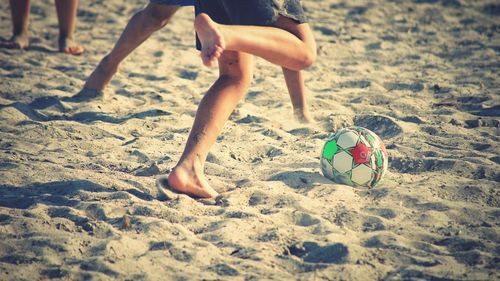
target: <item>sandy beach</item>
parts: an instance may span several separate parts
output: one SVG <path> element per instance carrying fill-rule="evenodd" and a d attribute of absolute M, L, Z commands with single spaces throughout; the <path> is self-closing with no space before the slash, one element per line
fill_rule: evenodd
<path fill-rule="evenodd" d="M 154 180 L 170 171 L 180 157 L 202 96 L 217 77 L 218 69 L 204 67 L 195 46 L 192 7 L 182 8 L 168 25 L 153 36 L 124 61 L 102 98 L 78 103 L 68 98 L 79 92 L 89 74 L 117 40 L 129 19 L 148 1 L 79 1 L 77 40 L 87 48 L 83 56 L 70 56 L 57 52 L 57 20 L 53 0 L 32 1 L 30 33 L 31 44 L 28 50 L 0 49 L 0 280 L 453 280 L 500 280 L 500 56 L 500 3 L 492 0 L 335 1 L 331 0 L 302 1 L 318 44 L 318 60 L 305 74 L 314 124 L 306 125 L 293 121 L 292 107 L 280 67 L 257 58 L 252 86 L 231 116 L 210 152 L 205 171 L 211 185 L 222 195 L 214 199 L 195 199 L 177 193 L 158 194 Z M 326 138 L 338 129 L 354 125 L 369 128 L 383 139 L 389 155 L 389 171 L 373 190 L 336 184 L 321 176 L 320 153 Z M 9 1 L 0 1 L 0 38 L 11 37 Z"/>

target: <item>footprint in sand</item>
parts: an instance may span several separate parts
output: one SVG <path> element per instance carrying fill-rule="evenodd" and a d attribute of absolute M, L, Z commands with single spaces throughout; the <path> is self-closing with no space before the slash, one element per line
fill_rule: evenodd
<path fill-rule="evenodd" d="M 195 255 L 192 253 L 186 250 L 177 248 L 174 244 L 168 241 L 159 241 L 157 242 L 150 242 L 149 249 L 151 251 L 167 251 L 171 257 L 172 257 L 176 260 L 182 262 L 191 262 L 193 259 Z"/>
<path fill-rule="evenodd" d="M 392 219 L 396 217 L 397 215 L 395 210 L 388 208 L 374 208 L 370 207 L 372 208 L 367 208 L 367 211 L 378 216 L 382 217 L 386 219 Z"/>
<path fill-rule="evenodd" d="M 69 271 L 56 267 L 49 267 L 51 268 L 43 269 L 40 274 L 50 279 L 61 279 L 68 276 L 69 275 Z"/>
<path fill-rule="evenodd" d="M 320 222 L 320 220 L 311 215 L 307 213 L 300 212 L 296 212 L 292 215 L 292 219 L 295 225 L 300 226 L 307 227 L 321 223 Z"/>
<path fill-rule="evenodd" d="M 434 245 L 447 247 L 446 248 L 456 260 L 461 263 L 473 266 L 482 263 L 487 259 L 482 252 L 485 248 L 485 245 L 479 241 L 475 240 L 458 237 L 453 237 L 451 238 L 446 238 L 435 242 Z"/>
<path fill-rule="evenodd" d="M 267 204 L 269 199 L 269 197 L 266 193 L 258 191 L 256 192 L 254 192 L 250 197 L 248 203 L 250 206 L 254 206 L 258 205 Z"/>
<path fill-rule="evenodd" d="M 386 139 L 395 137 L 401 135 L 403 131 L 402 127 L 396 123 L 393 119 L 387 116 L 381 115 L 356 115 L 354 119 L 354 125 L 366 128 L 372 131 L 378 135 L 382 139 Z"/>
<path fill-rule="evenodd" d="M 341 243 L 337 243 L 329 245 L 324 246 L 320 246 L 319 243 L 306 241 L 293 244 L 287 247 L 287 252 L 286 250 L 285 255 L 292 255 L 301 258 L 304 262 L 313 263 L 341 264 L 346 264 L 349 253 L 348 247 Z"/>
<path fill-rule="evenodd" d="M 390 168 L 395 170 L 401 173 L 410 173 L 417 174 L 426 172 L 430 172 L 446 170 L 450 170 L 455 166 L 456 162 L 455 160 L 439 159 L 432 159 L 410 158 L 406 158 L 396 157 L 389 160 Z"/>
<path fill-rule="evenodd" d="M 389 83 L 384 83 L 384 88 L 389 91 L 410 91 L 415 93 L 420 92 L 424 90 L 424 86 L 422 83 L 418 82 L 411 83 L 393 82 L 387 82 Z"/>
<path fill-rule="evenodd" d="M 85 260 L 80 263 L 80 269 L 86 271 L 94 272 L 98 272 L 111 277 L 116 277 L 120 274 L 119 273 L 113 270 L 104 262 L 97 259 L 94 259 L 90 260 Z"/>
<path fill-rule="evenodd" d="M 89 219 L 85 217 L 74 214 L 73 210 L 67 207 L 52 207 L 47 210 L 47 214 L 52 218 L 63 218 L 72 221 L 77 228 L 77 232 L 83 230 L 90 234 L 94 233 L 95 226 L 93 222 Z"/>
<path fill-rule="evenodd" d="M 338 87 L 343 88 L 361 89 L 370 87 L 371 83 L 371 81 L 367 80 L 353 80 L 355 81 L 350 81 L 342 82 L 338 84 Z"/>
<path fill-rule="evenodd" d="M 260 117 L 259 117 L 251 115 L 247 115 L 247 116 L 236 121 L 236 123 L 241 124 L 245 124 L 258 123 L 256 124 L 262 123 L 268 120 L 264 119 L 266 118 Z"/>
<path fill-rule="evenodd" d="M 220 276 L 236 276 L 240 275 L 239 272 L 239 271 L 228 265 L 223 263 L 219 263 L 209 267 L 209 271 L 210 270 L 214 272 Z"/>
<path fill-rule="evenodd" d="M 317 31 L 318 31 L 322 34 L 326 36 L 335 36 L 339 34 L 334 30 L 328 27 L 324 26 L 314 26 L 314 30 Z"/>
<path fill-rule="evenodd" d="M 385 230 L 385 226 L 382 220 L 377 217 L 369 216 L 363 216 L 362 221 L 362 231 L 365 232 L 371 232 Z"/>
<path fill-rule="evenodd" d="M 197 79 L 199 73 L 200 72 L 195 70 L 191 70 L 181 69 L 183 70 L 179 70 L 177 76 L 183 79 L 189 80 L 193 80 L 193 81 Z"/>
<path fill-rule="evenodd" d="M 138 78 L 143 79 L 147 81 L 166 81 L 169 79 L 165 76 L 155 76 L 157 75 L 139 73 L 131 72 L 133 73 L 129 73 L 128 77 L 131 78 Z"/>

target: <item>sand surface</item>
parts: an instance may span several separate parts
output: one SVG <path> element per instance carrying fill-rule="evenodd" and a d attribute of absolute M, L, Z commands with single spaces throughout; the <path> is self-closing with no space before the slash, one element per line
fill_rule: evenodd
<path fill-rule="evenodd" d="M 95 65 L 116 41 L 127 21 L 146 1 L 80 1 L 78 39 L 88 50 L 81 58 L 56 53 L 57 23 L 53 0 L 32 1 L 31 48 L 26 51 L 0 49 L 0 280 L 43 280 L 49 278 L 68 280 L 487 280 L 499 280 L 500 152 L 499 136 L 500 96 L 500 5 L 495 1 L 437 0 L 391 1 L 304 1 L 318 45 L 318 62 L 305 72 L 315 124 L 306 126 L 293 122 L 291 106 L 280 68 L 257 59 L 253 85 L 225 126 L 207 161 L 206 174 L 221 196 L 215 200 L 196 200 L 184 195 L 157 196 L 154 178 L 169 172 L 181 154 L 200 99 L 217 76 L 217 70 L 203 67 L 194 46 L 193 8 L 181 9 L 171 23 L 140 47 L 123 64 L 107 90 L 105 99 L 79 103 L 66 100 L 78 92 Z M 319 156 L 325 138 L 337 129 L 355 124 L 374 130 L 385 141 L 391 162 L 385 179 L 374 190 L 356 189 L 327 181 L 320 173 Z M 10 37 L 10 17 L 8 1 L 0 1 L 0 37 Z"/>

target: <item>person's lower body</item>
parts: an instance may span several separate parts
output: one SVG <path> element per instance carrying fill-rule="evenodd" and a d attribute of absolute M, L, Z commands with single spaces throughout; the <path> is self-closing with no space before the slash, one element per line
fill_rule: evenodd
<path fill-rule="evenodd" d="M 75 55 L 79 55 L 84 52 L 84 48 L 74 40 L 74 33 L 76 25 L 76 18 L 77 14 L 78 0 L 55 0 L 57 14 L 59 25 L 59 39 L 58 41 L 59 51 L 69 54 Z"/>
<path fill-rule="evenodd" d="M 1 43 L 1 46 L 5 48 L 22 49 L 26 49 L 29 45 L 29 40 L 28 27 L 29 23 L 30 1 L 28 0 L 10 0 L 10 4 L 12 25 L 13 30 L 11 38 Z"/>
<path fill-rule="evenodd" d="M 83 100 L 86 97 L 93 97 L 102 95 L 102 91 L 112 78 L 116 72 L 121 62 L 134 50 L 139 46 L 155 32 L 165 26 L 180 6 L 176 5 L 168 5 L 163 1 L 151 1 L 144 9 L 136 13 L 128 23 L 120 37 L 111 51 L 100 62 L 96 68 L 87 79 L 82 91 L 78 94 Z"/>
<path fill-rule="evenodd" d="M 299 0 L 285 0 L 280 4 L 272 0 L 252 0 L 242 1 L 220 0 L 203 1 L 197 0 L 195 7 L 196 14 L 195 27 L 200 43 L 196 45 L 200 50 L 203 63 L 207 66 L 213 65 L 222 52 L 226 50 L 246 52 L 263 58 L 275 64 L 294 70 L 301 70 L 309 66 L 314 62 L 316 54 L 315 45 L 283 29 L 274 27 L 275 24 L 280 22 L 284 25 L 296 26 L 305 30 L 309 30 L 310 35 L 306 39 L 313 39 Z"/>
<path fill-rule="evenodd" d="M 282 66 L 285 79 L 292 103 L 296 120 L 305 123 L 313 122 L 308 109 L 306 98 L 306 91 L 302 70 L 312 64 L 316 58 L 316 44 L 311 30 L 298 0 L 283 0 L 280 7 L 275 0 L 250 0 L 243 3 L 226 0 L 213 0 L 208 2 L 197 1 L 196 6 L 197 17 L 195 21 L 195 28 L 202 42 L 198 41 L 197 46 L 201 51 L 202 59 L 205 65 L 209 66 L 213 64 L 224 50 L 243 51 L 259 56 L 271 62 Z"/>
<path fill-rule="evenodd" d="M 185 149 L 176 166 L 168 176 L 168 184 L 170 188 L 182 193 L 197 197 L 207 198 L 214 197 L 218 194 L 210 185 L 204 174 L 204 165 L 210 148 L 215 142 L 225 123 L 236 106 L 248 90 L 252 77 L 253 60 L 251 55 L 243 52 L 225 51 L 221 56 L 219 60 L 219 77 L 202 99 L 198 108 L 194 123 L 187 141 Z"/>
<path fill-rule="evenodd" d="M 264 14 L 257 9 L 253 14 L 251 10 L 243 8 L 242 13 L 231 20 L 223 4 L 242 5 L 250 3 L 267 1 L 222 1 L 212 0 L 205 2 L 209 5 L 200 7 L 201 1 L 197 1 L 197 17 L 195 21 L 195 28 L 199 39 L 198 46 L 201 51 L 204 64 L 209 65 L 218 59 L 220 75 L 218 79 L 206 94 L 200 103 L 191 132 L 180 160 L 168 176 L 168 184 L 171 189 L 196 197 L 213 197 L 218 194 L 210 185 L 204 174 L 204 165 L 208 153 L 225 123 L 241 98 L 245 95 L 252 79 L 252 55 L 258 55 L 283 66 L 286 79 L 299 79 L 294 83 L 286 83 L 288 87 L 294 90 L 290 95 L 295 102 L 294 106 L 301 107 L 306 106 L 305 101 L 299 97 L 304 91 L 302 74 L 296 70 L 302 69 L 309 62 L 305 60 L 301 62 L 293 58 L 309 42 L 302 42 L 313 39 L 312 35 L 307 34 L 308 25 L 297 27 L 294 21 L 282 15 L 274 15 L 274 9 L 270 20 L 266 24 L 278 24 L 282 28 L 289 28 L 290 32 L 274 27 L 252 26 L 234 26 L 230 24 L 247 23 L 241 20 L 250 15 L 249 20 Z M 206 11 L 205 8 L 210 8 L 215 2 L 219 2 L 219 11 Z M 209 13 L 221 23 L 213 22 L 210 17 L 205 11 Z M 315 55 L 315 49 L 310 53 Z"/>
<path fill-rule="evenodd" d="M 59 39 L 58 41 L 59 51 L 70 54 L 79 55 L 84 52 L 84 48 L 74 41 L 73 36 L 75 28 L 78 0 L 55 0 L 56 9 L 59 23 Z M 13 30 L 13 34 L 11 38 L 5 41 L 0 44 L 1 47 L 19 49 L 26 49 L 29 45 L 29 34 L 28 30 L 30 9 L 30 0 L 10 0 L 11 11 Z"/>

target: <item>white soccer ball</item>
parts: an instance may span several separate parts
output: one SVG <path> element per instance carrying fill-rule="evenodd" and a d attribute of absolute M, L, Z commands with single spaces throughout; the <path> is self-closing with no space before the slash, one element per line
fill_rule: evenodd
<path fill-rule="evenodd" d="M 388 156 L 384 145 L 380 138 L 374 133 L 366 128 L 358 127 L 351 127 L 339 130 L 330 138 L 326 141 L 322 151 L 320 162 L 323 174 L 327 178 L 337 183 L 355 186 L 374 187 L 381 179 L 387 170 L 388 164 Z"/>

